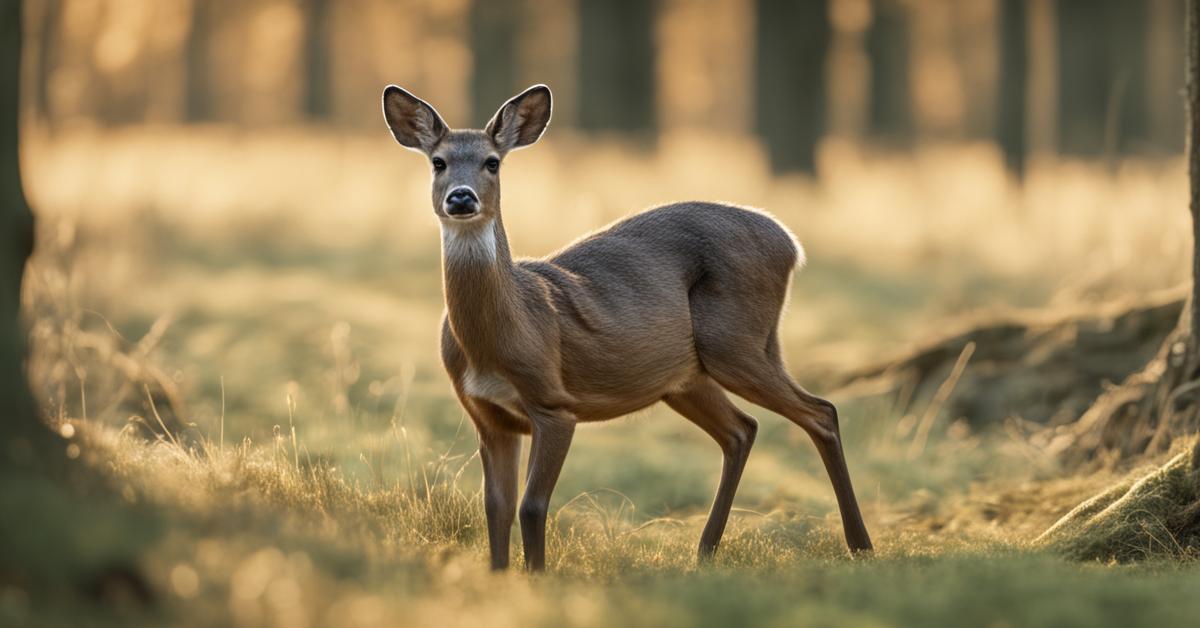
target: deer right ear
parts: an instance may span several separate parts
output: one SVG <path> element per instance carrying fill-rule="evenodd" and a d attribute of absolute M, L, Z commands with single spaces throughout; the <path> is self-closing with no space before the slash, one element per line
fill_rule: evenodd
<path fill-rule="evenodd" d="M 541 83 L 527 89 L 503 104 L 485 128 L 485 133 L 491 137 L 500 151 L 506 152 L 532 144 L 540 138 L 549 123 L 552 113 L 552 96 L 549 88 Z"/>
<path fill-rule="evenodd" d="M 389 85 L 383 92 L 383 111 L 385 119 L 394 137 L 403 147 L 429 154 L 448 131 L 448 127 L 434 108 L 429 104 L 396 85 Z"/>

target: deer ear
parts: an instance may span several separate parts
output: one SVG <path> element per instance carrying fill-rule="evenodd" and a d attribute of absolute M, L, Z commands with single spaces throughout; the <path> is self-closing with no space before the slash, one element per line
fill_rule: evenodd
<path fill-rule="evenodd" d="M 552 113 L 552 98 L 550 88 L 540 84 L 531 87 L 506 102 L 497 112 L 485 128 L 485 133 L 491 137 L 499 150 L 506 152 L 532 144 L 540 138 L 550 121 Z"/>
<path fill-rule="evenodd" d="M 429 104 L 396 85 L 389 85 L 383 92 L 383 111 L 385 119 L 394 137 L 402 146 L 428 154 L 448 132 L 448 127 L 434 108 Z"/>

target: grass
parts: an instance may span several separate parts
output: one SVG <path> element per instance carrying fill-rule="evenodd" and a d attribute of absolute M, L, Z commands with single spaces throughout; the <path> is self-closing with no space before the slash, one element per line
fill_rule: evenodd
<path fill-rule="evenodd" d="M 1183 559 L 1194 558 L 1200 545 L 1195 537 L 1199 534 L 1197 505 L 1200 501 L 1200 460 L 1195 459 L 1200 449 L 1193 443 L 1179 443 L 1175 449 L 1180 451 L 1160 466 L 1147 472 L 1133 474 L 1076 507 L 1036 540 L 1035 544 L 1053 548 L 1065 555 L 1084 560 L 1137 560 L 1157 556 L 1169 556 Z"/>
<path fill-rule="evenodd" d="M 736 518 L 714 565 L 699 568 L 692 557 L 701 522 L 697 517 L 643 522 L 598 494 L 585 495 L 558 509 L 551 522 L 551 573 L 541 577 L 487 572 L 481 499 L 458 480 L 466 461 L 432 456 L 395 484 L 373 489 L 351 482 L 333 468 L 307 463 L 286 437 L 266 447 L 246 443 L 223 450 L 211 443 L 195 452 L 93 425 L 83 426 L 74 438 L 107 467 L 129 502 L 154 504 L 152 542 L 139 546 L 142 564 L 166 603 L 153 611 L 131 605 L 86 609 L 90 622 L 122 624 L 171 618 L 192 625 L 377 625 L 383 623 L 467 625 L 483 621 L 505 625 L 727 625 L 731 623 L 841 625 L 1176 625 L 1200 611 L 1194 592 L 1200 577 L 1193 564 L 1159 560 L 1132 566 L 1072 562 L 1012 541 L 987 540 L 977 532 L 921 531 L 917 514 L 890 522 L 874 520 L 878 551 L 871 557 L 849 558 L 829 521 L 782 511 Z M 21 605 L 0 606 L 9 619 L 19 622 L 81 611 L 37 596 Z"/>
<path fill-rule="evenodd" d="M 597 625 L 860 624 L 1159 625 L 1196 616 L 1199 574 L 1192 559 L 1078 563 L 1030 542 L 1078 504 L 1122 478 L 1107 474 L 1066 475 L 1010 422 L 987 425 L 933 410 L 925 449 L 911 447 L 927 403 L 905 416 L 888 397 L 838 397 L 851 469 L 878 551 L 870 558 L 847 557 L 830 488 L 810 443 L 788 422 L 748 406 L 762 424 L 716 564 L 699 569 L 693 555 L 719 473 L 720 453 L 708 438 L 661 407 L 579 431 L 554 497 L 548 575 L 488 574 L 474 435 L 437 363 L 435 333 L 441 310 L 436 228 L 428 210 L 424 166 L 379 138 L 331 138 L 281 132 L 241 139 L 214 129 L 201 134 L 125 132 L 34 142 L 28 150 L 31 196 L 42 218 L 39 252 L 28 277 L 36 393 L 57 425 L 71 425 L 87 459 L 114 482 L 121 508 L 100 499 L 78 504 L 38 492 L 3 492 L 6 513 L 33 513 L 21 530 L 62 530 L 64 548 L 103 545 L 95 565 L 132 557 L 162 602 L 149 608 L 118 600 L 99 607 L 52 589 L 9 583 L 0 591 L 0 623 L 161 623 L 199 625 Z M 998 176 L 997 156 L 977 147 L 925 147 L 911 161 L 872 156 L 834 142 L 822 154 L 827 181 L 772 179 L 751 146 L 712 138 L 666 137 L 650 156 L 568 138 L 518 154 L 505 166 L 506 220 L 518 253 L 544 253 L 633 209 L 683 197 L 728 199 L 767 207 L 798 231 L 811 263 L 796 279 L 782 334 L 794 373 L 818 392 L 832 371 L 879 359 L 962 318 L 1005 308 L 1078 306 L 1170 287 L 1187 275 L 1183 176 L 1177 163 L 1124 165 L 1113 175 L 1080 165 L 1038 163 L 1023 191 Z M 42 542 L 33 554 L 64 555 Z M 160 434 L 146 442 L 142 424 Z"/>

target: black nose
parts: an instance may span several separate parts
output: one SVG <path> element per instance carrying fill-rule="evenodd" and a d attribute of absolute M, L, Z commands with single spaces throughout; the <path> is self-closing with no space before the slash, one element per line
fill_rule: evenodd
<path fill-rule="evenodd" d="M 445 204 L 445 210 L 448 215 L 455 216 L 465 216 L 473 214 L 478 211 L 478 200 L 474 192 L 468 188 L 459 188 L 454 190 L 446 197 Z"/>

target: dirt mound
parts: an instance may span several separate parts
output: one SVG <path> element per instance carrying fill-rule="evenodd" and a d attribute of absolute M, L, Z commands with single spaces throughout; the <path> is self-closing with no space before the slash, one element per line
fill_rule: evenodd
<path fill-rule="evenodd" d="M 898 412 L 907 413 L 940 402 L 942 412 L 953 418 L 964 417 L 976 426 L 1012 417 L 1049 425 L 1067 424 L 1079 418 L 1107 386 L 1142 368 L 1154 355 L 1177 322 L 1184 304 L 1179 292 L 1171 292 L 1137 304 L 1116 304 L 1088 312 L 1028 314 L 982 323 L 924 345 L 906 355 L 847 374 L 839 383 L 845 395 L 893 395 Z"/>

